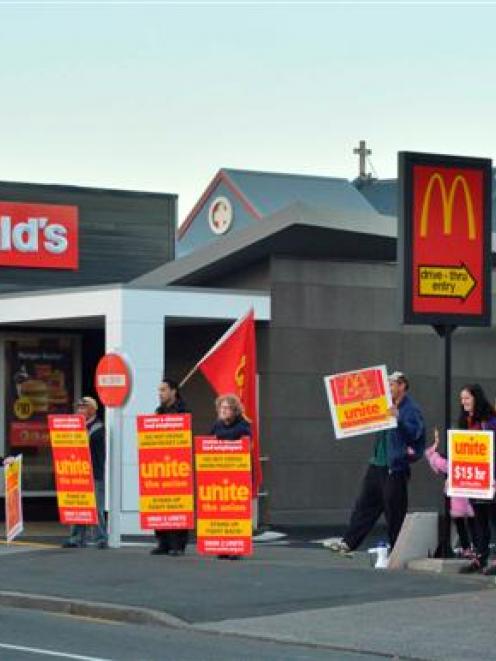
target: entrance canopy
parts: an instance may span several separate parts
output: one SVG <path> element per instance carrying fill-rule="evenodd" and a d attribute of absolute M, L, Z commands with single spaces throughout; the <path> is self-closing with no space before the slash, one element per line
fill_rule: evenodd
<path fill-rule="evenodd" d="M 61 332 L 65 329 L 103 328 L 105 332 L 105 352 L 118 351 L 126 357 L 132 373 L 132 392 L 122 410 L 122 436 L 120 440 L 121 491 L 120 495 L 121 533 L 131 534 L 140 532 L 138 522 L 138 491 L 137 454 L 135 436 L 135 418 L 138 413 L 152 412 L 156 399 L 156 390 L 163 373 L 166 349 L 164 339 L 164 328 L 166 324 L 182 323 L 229 322 L 241 317 L 252 306 L 257 321 L 270 321 L 270 295 L 266 293 L 200 289 L 181 287 L 150 290 L 117 285 L 113 286 L 38 291 L 34 294 L 0 295 L 0 335 L 5 331 L 53 328 Z M 5 386 L 0 390 L 0 424 L 4 423 L 3 414 L 5 407 Z M 106 416 L 107 438 L 111 438 L 117 431 L 112 427 L 114 416 Z M 0 368 L 3 364 L 3 356 L 0 356 Z"/>

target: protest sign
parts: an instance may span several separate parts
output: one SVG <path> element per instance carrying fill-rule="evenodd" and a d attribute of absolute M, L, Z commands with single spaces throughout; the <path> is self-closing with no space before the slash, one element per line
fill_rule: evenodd
<path fill-rule="evenodd" d="M 194 528 L 191 414 L 167 414 L 165 415 L 138 415 L 137 420 L 139 473 L 140 523 L 142 529 L 160 529 L 169 530 Z"/>
<path fill-rule="evenodd" d="M 200 554 L 229 555 L 250 555 L 252 551 L 252 485 L 250 447 L 250 438 L 244 438 L 237 440 L 222 440 L 211 437 L 195 437 L 195 456 L 197 483 L 197 549 Z"/>
<path fill-rule="evenodd" d="M 337 439 L 393 428 L 397 426 L 396 418 L 388 413 L 392 403 L 391 395 L 385 366 L 377 366 L 323 377 L 335 433 Z"/>
<path fill-rule="evenodd" d="M 9 463 L 4 464 L 5 494 L 5 526 L 7 543 L 10 542 L 23 531 L 22 491 L 22 455 L 18 455 Z"/>
<path fill-rule="evenodd" d="M 60 523 L 65 524 L 72 524 L 93 525 L 97 523 L 97 515 L 93 475 L 88 436 L 84 417 L 80 415 L 49 415 L 48 420 L 56 485 Z"/>
<path fill-rule="evenodd" d="M 492 431 L 476 430 L 448 430 L 448 495 L 491 500 L 494 494 L 493 477 L 494 463 L 493 452 L 494 435 Z"/>

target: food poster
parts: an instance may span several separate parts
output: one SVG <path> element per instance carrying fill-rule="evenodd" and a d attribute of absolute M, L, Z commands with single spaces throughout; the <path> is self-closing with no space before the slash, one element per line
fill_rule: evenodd
<path fill-rule="evenodd" d="M 24 480 L 24 490 L 50 490 L 54 488 L 47 415 L 63 413 L 72 413 L 75 396 L 74 387 L 74 360 L 77 338 L 65 337 L 43 337 L 39 336 L 5 340 L 5 362 L 6 366 L 5 379 L 5 415 L 6 435 L 5 453 L 23 452 L 25 465 Z"/>

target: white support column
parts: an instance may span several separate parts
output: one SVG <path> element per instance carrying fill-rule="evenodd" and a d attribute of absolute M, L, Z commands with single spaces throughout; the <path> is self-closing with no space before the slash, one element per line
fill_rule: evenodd
<path fill-rule="evenodd" d="M 120 426 L 122 430 L 121 438 L 115 438 L 119 445 L 118 452 L 115 452 L 115 460 L 120 462 L 120 494 L 114 494 L 114 500 L 120 500 L 116 505 L 120 512 L 119 544 L 121 534 L 138 534 L 142 532 L 139 527 L 138 504 L 138 478 L 136 432 L 136 415 L 153 412 L 157 399 L 156 390 L 162 374 L 164 359 L 164 312 L 161 306 L 147 305 L 147 295 L 137 296 L 135 292 L 123 290 L 120 293 L 120 303 L 115 312 L 106 316 L 106 351 L 119 351 L 128 362 L 131 372 L 132 383 L 131 394 L 121 412 L 122 418 Z M 112 440 L 119 433 L 118 416 L 110 415 L 107 424 L 107 437 Z M 108 493 L 114 493 L 110 483 Z M 111 538 L 108 543 L 114 542 L 111 529 Z M 111 449 L 109 459 L 114 456 Z"/>

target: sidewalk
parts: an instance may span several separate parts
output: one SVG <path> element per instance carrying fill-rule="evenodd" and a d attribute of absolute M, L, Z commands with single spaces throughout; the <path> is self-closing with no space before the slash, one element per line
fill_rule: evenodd
<path fill-rule="evenodd" d="M 495 581 L 484 577 L 466 577 L 455 574 L 443 575 L 409 571 L 380 571 L 371 568 L 367 554 L 358 552 L 353 559 L 337 556 L 318 546 L 290 545 L 257 544 L 252 558 L 235 561 L 220 561 L 215 558 L 199 557 L 191 545 L 185 557 L 151 556 L 147 547 L 134 546 L 102 551 L 95 548 L 68 550 L 53 546 L 35 547 L 26 544 L 0 547 L 0 604 L 84 613 L 92 616 L 197 628 L 223 633 L 304 642 L 325 647 L 370 651 L 424 659 L 486 659 L 493 658 L 496 640 L 491 623 L 496 603 Z M 40 597 L 57 598 L 48 601 Z"/>

